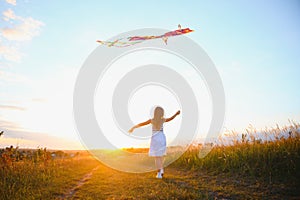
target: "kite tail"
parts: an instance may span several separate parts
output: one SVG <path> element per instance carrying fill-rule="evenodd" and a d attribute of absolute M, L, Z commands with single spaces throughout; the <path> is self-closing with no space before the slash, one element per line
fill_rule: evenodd
<path fill-rule="evenodd" d="M 101 44 L 105 44 L 105 42 L 100 40 L 97 40 L 96 42 Z"/>

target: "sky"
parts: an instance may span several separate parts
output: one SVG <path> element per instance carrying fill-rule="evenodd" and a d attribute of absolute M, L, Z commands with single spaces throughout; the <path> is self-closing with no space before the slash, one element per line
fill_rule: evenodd
<path fill-rule="evenodd" d="M 0 139 L 0 147 L 11 145 L 27 148 L 44 147 L 62 149 L 74 149 L 83 148 L 73 120 L 73 90 L 77 75 L 82 65 L 89 55 L 99 45 L 94 41 L 98 39 L 105 40 L 120 33 L 141 28 L 159 28 L 174 30 L 179 23 L 183 27 L 189 27 L 196 31 L 186 36 L 199 44 L 213 61 L 222 79 L 226 97 L 226 116 L 223 129 L 242 131 L 250 125 L 258 128 L 271 127 L 277 125 L 287 125 L 289 119 L 300 122 L 300 78 L 300 4 L 298 0 L 236 1 L 153 1 L 149 3 L 141 1 L 83 1 L 75 3 L 67 0 L 63 1 L 0 0 L 0 130 L 6 131 Z M 143 91 L 137 92 L 129 106 L 129 112 L 132 120 L 136 123 L 144 120 L 143 116 L 149 117 L 149 101 L 146 107 L 141 102 L 146 94 L 151 94 L 152 89 L 147 88 Z M 166 115 L 172 115 L 180 104 L 168 92 L 157 89 L 166 95 L 170 102 L 152 102 L 166 105 Z M 210 109 L 204 109 L 201 118 L 201 133 L 206 131 L 211 113 Z M 209 107 L 209 96 L 200 83 L 198 94 L 203 107 Z M 174 132 L 173 137 L 180 124 L 180 116 L 169 128 L 169 132 Z M 168 54 L 159 59 L 150 53 L 156 62 L 167 62 Z M 128 60 L 119 60 L 129 65 L 136 61 L 129 56 Z M 96 114 L 102 110 L 95 104 Z M 172 58 L 169 64 L 174 64 L 177 58 Z M 120 140 L 115 145 L 126 146 Z M 130 137 L 125 144 L 129 145 Z"/>

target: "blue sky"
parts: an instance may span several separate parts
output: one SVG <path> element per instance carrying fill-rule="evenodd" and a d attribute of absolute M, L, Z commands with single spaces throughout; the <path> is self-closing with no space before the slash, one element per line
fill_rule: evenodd
<path fill-rule="evenodd" d="M 153 1 L 148 3 L 141 1 L 85 1 L 74 3 L 74 1 L 36 1 L 0 0 L 0 7 L 1 16 L 0 27 L 0 128 L 6 131 L 5 137 L 0 140 L 2 145 L 19 143 L 24 146 L 49 146 L 55 148 L 65 148 L 65 143 L 57 144 L 57 140 L 63 139 L 70 146 L 66 148 L 78 148 L 78 140 L 72 117 L 72 98 L 73 86 L 77 73 L 85 59 L 97 46 L 96 39 L 107 39 L 122 32 L 149 27 L 171 29 L 175 29 L 179 23 L 184 27 L 189 27 L 196 32 L 187 35 L 204 48 L 215 64 L 223 81 L 226 97 L 226 119 L 225 128 L 241 130 L 247 127 L 250 123 L 259 128 L 266 126 L 273 126 L 277 123 L 283 125 L 288 124 L 288 119 L 300 120 L 300 92 L 299 88 L 300 60 L 300 2 L 295 0 L 283 1 L 184 1 Z M 37 135 L 42 137 L 32 137 Z"/>

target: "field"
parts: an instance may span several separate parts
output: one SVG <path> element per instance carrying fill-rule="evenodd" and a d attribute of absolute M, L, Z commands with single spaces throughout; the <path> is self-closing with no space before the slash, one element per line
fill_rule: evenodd
<path fill-rule="evenodd" d="M 165 177 L 161 180 L 155 179 L 155 172 L 143 173 L 127 173 L 114 170 L 100 163 L 85 151 L 51 151 L 46 149 L 24 150 L 12 147 L 1 150 L 0 165 L 0 199 L 300 199 L 299 183 L 300 173 L 300 128 L 299 124 L 294 123 L 287 127 L 270 129 L 264 133 L 264 138 L 258 137 L 256 130 L 247 130 L 242 136 L 233 132 L 220 138 L 213 146 L 212 150 L 202 159 L 201 154 L 205 149 L 205 145 L 193 144 L 177 161 L 165 168 Z M 146 151 L 146 149 L 126 149 L 133 152 Z M 232 141 L 229 141 L 226 137 L 230 137 Z"/>

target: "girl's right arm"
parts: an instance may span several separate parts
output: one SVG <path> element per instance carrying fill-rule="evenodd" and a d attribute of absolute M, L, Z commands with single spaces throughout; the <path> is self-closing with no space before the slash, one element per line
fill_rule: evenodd
<path fill-rule="evenodd" d="M 172 117 L 168 118 L 165 119 L 165 122 L 168 122 L 172 120 L 178 115 L 180 114 L 180 110 L 178 110 Z"/>
<path fill-rule="evenodd" d="M 138 124 L 132 127 L 128 132 L 131 133 L 133 132 L 135 128 L 137 128 L 147 125 L 151 123 L 151 119 L 150 119 L 146 121 Z"/>

